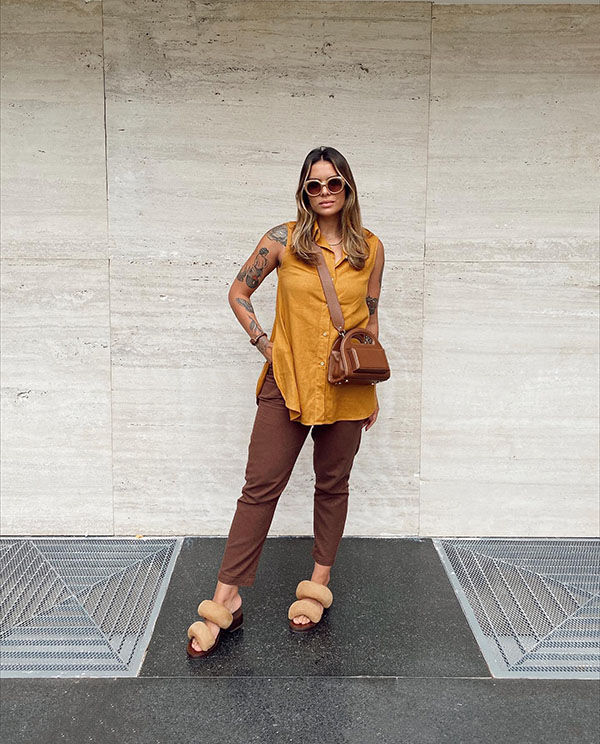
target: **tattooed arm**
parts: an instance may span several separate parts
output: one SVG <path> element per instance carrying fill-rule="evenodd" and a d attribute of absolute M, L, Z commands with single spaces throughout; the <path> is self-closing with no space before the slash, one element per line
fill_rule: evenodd
<path fill-rule="evenodd" d="M 383 244 L 379 241 L 375 260 L 371 274 L 368 281 L 366 302 L 369 310 L 369 319 L 366 326 L 378 339 L 379 328 L 378 325 L 378 306 L 382 283 L 384 264 L 384 249 Z"/>
<path fill-rule="evenodd" d="M 286 246 L 288 229 L 286 223 L 270 229 L 259 241 L 257 247 L 245 263 L 230 287 L 228 298 L 231 307 L 238 320 L 252 339 L 264 331 L 256 317 L 250 298 L 253 293 L 271 271 L 278 267 L 280 253 Z M 268 349 L 272 345 L 267 336 L 263 336 L 256 345 L 263 355 L 270 361 Z"/>

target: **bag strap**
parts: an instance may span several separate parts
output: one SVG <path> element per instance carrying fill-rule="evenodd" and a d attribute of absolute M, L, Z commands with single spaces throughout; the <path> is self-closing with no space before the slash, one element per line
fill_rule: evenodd
<path fill-rule="evenodd" d="M 333 324 L 342 336 L 345 332 L 345 323 L 343 314 L 332 279 L 324 259 L 321 246 L 314 241 L 313 244 L 319 248 L 317 255 L 318 259 L 317 268 Z"/>

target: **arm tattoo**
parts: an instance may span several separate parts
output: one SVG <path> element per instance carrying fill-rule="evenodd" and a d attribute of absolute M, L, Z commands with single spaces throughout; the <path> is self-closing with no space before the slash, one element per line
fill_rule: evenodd
<path fill-rule="evenodd" d="M 244 307 L 249 312 L 254 314 L 254 310 L 252 305 L 250 301 L 245 298 L 239 297 L 235 300 Z"/>
<path fill-rule="evenodd" d="M 267 233 L 267 237 L 272 240 L 276 241 L 280 243 L 285 247 L 287 243 L 288 228 L 286 224 L 282 224 L 272 229 Z"/>
<path fill-rule="evenodd" d="M 246 283 L 250 288 L 255 289 L 259 285 L 262 280 L 262 275 L 267 264 L 267 256 L 269 252 L 267 248 L 263 246 L 259 250 L 257 255 L 252 265 L 248 269 L 245 264 L 236 278 L 240 281 L 246 280 Z"/>
<path fill-rule="evenodd" d="M 379 299 L 378 297 L 366 296 L 366 303 L 368 307 L 370 316 L 374 315 L 377 311 Z M 383 274 L 384 266 L 382 263 L 380 274 L 378 280 L 379 290 L 381 290 Z"/>
<path fill-rule="evenodd" d="M 248 315 L 248 319 L 250 322 L 250 331 L 252 336 L 258 335 L 258 333 L 262 333 L 263 330 L 258 322 L 255 317 Z M 237 297 L 236 301 L 243 306 L 246 310 L 254 315 L 254 310 L 252 305 L 250 301 L 245 298 Z"/>
<path fill-rule="evenodd" d="M 366 297 L 366 301 L 369 311 L 369 315 L 373 315 L 376 312 L 378 304 L 378 298 L 369 296 Z"/>
<path fill-rule="evenodd" d="M 250 322 L 250 328 L 251 334 L 254 336 L 259 334 L 257 333 L 261 333 L 264 331 L 263 330 L 260 326 L 257 321 L 249 316 Z"/>

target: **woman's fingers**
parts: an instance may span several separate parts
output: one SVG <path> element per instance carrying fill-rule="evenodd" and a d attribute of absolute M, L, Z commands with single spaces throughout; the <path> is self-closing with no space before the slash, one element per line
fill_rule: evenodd
<path fill-rule="evenodd" d="M 378 406 L 375 412 L 365 420 L 366 424 L 364 428 L 365 431 L 368 431 L 375 422 L 376 421 L 379 410 L 379 406 Z"/>

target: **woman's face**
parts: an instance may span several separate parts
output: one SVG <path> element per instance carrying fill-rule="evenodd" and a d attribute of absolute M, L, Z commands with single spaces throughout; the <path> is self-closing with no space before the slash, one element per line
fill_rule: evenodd
<path fill-rule="evenodd" d="M 331 194 L 326 186 L 321 186 L 321 193 L 315 196 L 308 195 L 310 206 L 317 215 L 331 216 L 339 212 L 343 207 L 346 197 L 346 191 L 345 186 L 338 194 Z M 323 182 L 329 177 L 338 175 L 332 163 L 326 160 L 319 160 L 312 165 L 307 179 L 316 178 Z"/>

